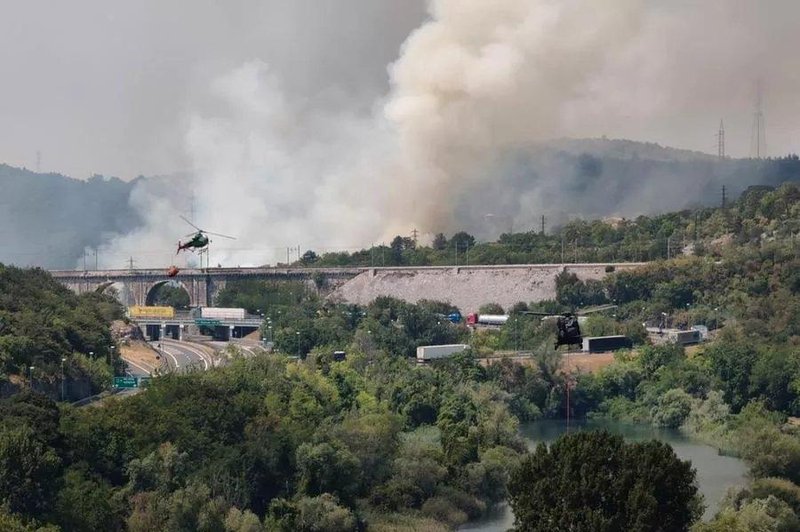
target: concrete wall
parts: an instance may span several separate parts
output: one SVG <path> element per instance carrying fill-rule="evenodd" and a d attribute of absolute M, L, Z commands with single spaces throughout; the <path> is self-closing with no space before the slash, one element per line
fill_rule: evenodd
<path fill-rule="evenodd" d="M 414 303 L 423 299 L 449 302 L 459 308 L 463 314 L 475 312 L 485 303 L 498 303 L 506 309 L 519 301 L 532 302 L 555 298 L 555 278 L 563 269 L 574 273 L 582 280 L 601 279 L 608 275 L 606 271 L 607 264 L 550 264 L 545 265 L 408 268 L 376 268 L 363 273 L 334 290 L 330 298 L 366 305 L 379 296 L 388 296 Z M 617 271 L 636 268 L 638 263 L 611 264 Z"/>

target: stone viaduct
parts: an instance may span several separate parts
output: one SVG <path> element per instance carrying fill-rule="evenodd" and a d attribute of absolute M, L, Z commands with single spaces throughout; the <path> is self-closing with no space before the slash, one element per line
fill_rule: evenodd
<path fill-rule="evenodd" d="M 164 270 L 147 269 L 67 271 L 62 270 L 50 272 L 54 278 L 78 294 L 95 291 L 102 292 L 113 287 L 117 290 L 120 300 L 127 305 L 143 305 L 152 304 L 153 297 L 157 288 L 166 283 L 175 282 L 188 293 L 191 307 L 201 307 L 212 306 L 215 298 L 230 280 L 237 279 L 282 280 L 300 280 L 310 282 L 317 280 L 333 285 L 351 279 L 362 273 L 364 269 L 354 268 L 313 269 L 271 268 L 209 268 L 207 269 L 184 269 L 176 276 L 170 279 Z"/>
<path fill-rule="evenodd" d="M 216 296 L 230 281 L 240 279 L 276 280 L 300 280 L 321 288 L 332 298 L 365 305 L 378 296 L 390 296 L 412 302 L 424 299 L 447 301 L 456 306 L 463 312 L 475 312 L 483 303 L 494 302 L 506 307 L 520 301 L 529 302 L 555 298 L 555 276 L 565 270 L 576 274 L 580 279 L 601 279 L 610 272 L 635 268 L 642 263 L 590 264 L 549 264 L 466 266 L 311 268 L 217 268 L 181 270 L 175 278 L 169 278 L 164 270 L 149 269 L 117 270 L 59 271 L 50 272 L 55 278 L 77 293 L 101 291 L 114 287 L 125 305 L 145 305 L 151 302 L 157 286 L 173 281 L 183 287 L 189 295 L 191 307 L 212 306 Z"/>

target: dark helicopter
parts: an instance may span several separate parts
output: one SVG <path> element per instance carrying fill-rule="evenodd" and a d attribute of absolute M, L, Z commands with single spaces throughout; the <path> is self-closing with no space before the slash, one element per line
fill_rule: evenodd
<path fill-rule="evenodd" d="M 555 350 L 564 345 L 570 346 L 575 345 L 582 345 L 582 335 L 579 323 L 579 318 L 591 313 L 612 309 L 617 305 L 604 305 L 576 312 L 567 312 L 560 314 L 530 311 L 524 311 L 520 314 L 543 316 L 543 320 L 550 318 L 556 318 L 557 334 L 555 345 Z"/>
<path fill-rule="evenodd" d="M 184 243 L 178 242 L 177 252 L 176 254 L 183 250 L 192 249 L 202 251 L 206 249 L 210 244 L 210 240 L 207 235 L 213 235 L 235 240 L 235 237 L 203 230 L 198 227 L 184 217 L 180 216 L 184 221 L 196 229 L 197 233 L 191 233 L 185 236 L 188 237 L 192 237 L 190 240 Z"/>

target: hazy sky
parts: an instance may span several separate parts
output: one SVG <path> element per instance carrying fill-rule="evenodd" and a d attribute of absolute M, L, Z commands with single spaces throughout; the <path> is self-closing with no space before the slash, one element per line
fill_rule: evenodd
<path fill-rule="evenodd" d="M 1 0 L 0 15 L 0 162 L 35 169 L 37 149 L 42 153 L 42 170 L 63 172 L 80 178 L 96 173 L 124 177 L 172 172 L 189 166 L 183 148 L 187 118 L 195 104 L 200 105 L 214 79 L 248 61 L 261 60 L 278 71 L 286 90 L 311 96 L 327 91 L 335 92 L 338 106 L 344 98 L 367 109 L 387 87 L 387 65 L 396 59 L 402 41 L 425 17 L 423 0 L 75 0 Z"/>
<path fill-rule="evenodd" d="M 63 172 L 80 178 L 95 173 L 124 177 L 174 172 L 191 167 L 184 145 L 191 115 L 199 108 L 207 112 L 210 87 L 219 78 L 249 61 L 261 60 L 276 72 L 286 92 L 295 100 L 327 93 L 333 106 L 350 105 L 368 111 L 388 89 L 387 66 L 397 59 L 402 42 L 426 17 L 424 0 L 75 0 L 2 0 L 0 10 L 0 161 L 35 169 L 37 149 L 42 153 L 42 170 Z M 768 150 L 773 155 L 797 150 L 800 118 L 800 69 L 796 68 L 800 3 L 795 0 L 679 0 L 672 2 L 641 1 L 648 12 L 636 24 L 624 47 L 616 48 L 600 74 L 594 76 L 579 101 L 563 112 L 561 133 L 577 136 L 625 137 L 711 152 L 716 151 L 715 133 L 720 117 L 726 119 L 729 152 L 743 157 L 749 154 L 756 79 L 763 78 Z M 629 0 L 609 0 L 592 4 L 598 11 L 611 12 L 628 8 Z M 564 49 L 576 45 L 568 34 L 558 36 Z M 467 5 L 485 0 L 464 0 Z"/>

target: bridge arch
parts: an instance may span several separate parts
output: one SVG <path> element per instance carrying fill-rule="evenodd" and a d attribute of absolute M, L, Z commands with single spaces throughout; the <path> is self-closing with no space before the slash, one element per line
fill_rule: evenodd
<path fill-rule="evenodd" d="M 107 281 L 98 285 L 94 292 L 101 294 L 106 294 L 111 295 L 119 301 L 123 305 L 127 307 L 136 303 L 134 297 L 126 283 L 119 281 Z"/>
<path fill-rule="evenodd" d="M 196 306 L 196 302 L 194 298 L 193 291 L 188 288 L 181 280 L 175 279 L 159 280 L 152 284 L 147 288 L 144 300 L 144 304 L 147 306 L 154 306 L 160 290 L 167 286 L 181 289 L 186 294 L 188 301 L 188 306 L 192 307 Z"/>

